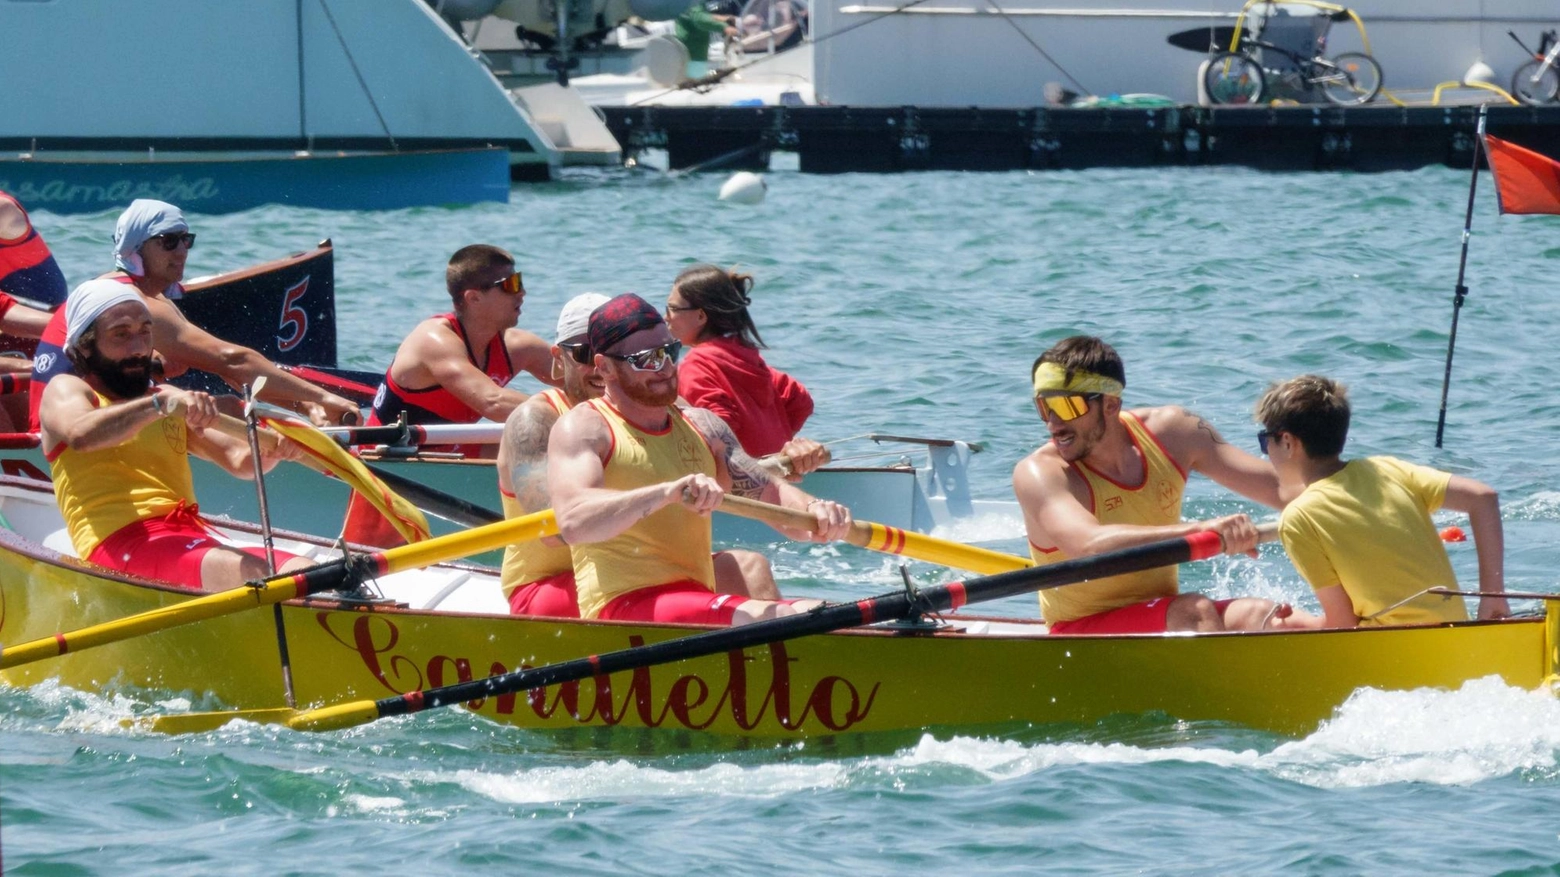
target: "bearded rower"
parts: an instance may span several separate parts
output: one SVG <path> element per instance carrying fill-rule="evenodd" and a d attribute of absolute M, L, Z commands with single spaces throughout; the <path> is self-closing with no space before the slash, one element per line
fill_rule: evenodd
<path fill-rule="evenodd" d="M 740 624 L 809 610 L 819 601 L 757 599 L 719 592 L 711 548 L 710 515 L 727 491 L 809 512 L 817 521 L 817 532 L 781 529 L 781 533 L 798 540 L 827 541 L 841 538 L 850 530 L 850 512 L 836 503 L 815 498 L 770 475 L 744 452 L 729 428 L 717 417 L 701 409 L 678 410 L 677 345 L 656 307 L 631 293 L 602 304 L 590 315 L 588 340 L 603 387 L 603 397 L 577 405 L 559 418 L 548 439 L 547 485 L 557 513 L 560 535 L 570 545 L 582 618 L 715 624 Z"/>
<path fill-rule="evenodd" d="M 1022 460 L 1014 470 L 1014 489 L 1022 509 L 1033 560 L 1039 566 L 1211 530 L 1220 534 L 1227 554 L 1255 553 L 1257 530 L 1245 513 L 1197 522 L 1181 521 L 1182 498 L 1189 471 L 1196 471 L 1250 499 L 1275 508 L 1282 506 L 1278 479 L 1270 466 L 1228 444 L 1206 420 L 1175 406 L 1122 410 L 1125 373 L 1119 354 L 1099 338 L 1077 335 L 1060 342 L 1037 358 L 1031 373 L 1036 405 L 1052 440 Z M 1041 591 L 1041 612 L 1053 633 L 1107 634 L 1254 629 L 1287 623 L 1293 609 L 1256 597 L 1216 601 L 1197 593 L 1179 594 L 1177 567 L 1170 566 Z"/>
<path fill-rule="evenodd" d="M 269 575 L 264 548 L 239 549 L 222 544 L 197 510 L 188 455 L 192 453 L 221 466 L 238 478 L 254 477 L 248 444 L 211 429 L 219 414 L 212 396 L 151 383 L 151 357 L 154 320 L 142 295 L 133 287 L 108 278 L 85 282 L 70 294 L 63 309 L 67 328 L 64 350 L 76 368 L 51 380 L 41 399 L 42 442 L 51 468 L 57 499 L 77 555 L 101 566 L 194 589 L 224 590 Z M 293 443 L 284 440 L 263 462 L 268 470 L 278 459 L 296 459 L 302 454 Z M 311 566 L 311 560 L 276 551 L 280 572 Z"/>
<path fill-rule="evenodd" d="M 609 298 L 599 293 L 586 293 L 569 300 L 560 314 L 553 351 L 555 376 L 563 385 L 534 395 L 514 411 L 506 422 L 497 454 L 499 489 L 506 518 L 514 518 L 552 507 L 546 485 L 547 451 L 550 431 L 564 411 L 602 396 L 604 384 L 598 373 L 588 337 L 589 315 Z M 555 536 L 509 545 L 504 552 L 501 581 L 513 614 L 561 617 L 580 617 L 570 548 Z M 754 551 L 730 550 L 716 553 L 713 558 L 718 593 L 779 600 L 779 592 L 766 558 Z"/>

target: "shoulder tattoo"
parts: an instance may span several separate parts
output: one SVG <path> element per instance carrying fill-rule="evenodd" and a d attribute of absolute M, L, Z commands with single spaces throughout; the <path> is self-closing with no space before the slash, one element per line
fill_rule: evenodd
<path fill-rule="evenodd" d="M 549 434 L 557 419 L 557 414 L 543 405 L 522 404 L 506 419 L 502 440 L 508 461 L 508 473 L 512 491 L 522 508 L 529 512 L 546 508 L 550 503 L 546 487 L 547 460 L 546 456 Z"/>
<path fill-rule="evenodd" d="M 713 450 L 722 455 L 732 481 L 732 492 L 746 498 L 761 498 L 768 487 L 775 483 L 775 478 L 742 448 L 728 424 L 714 413 L 702 408 L 685 408 L 682 413 L 705 437 L 717 446 Z"/>
<path fill-rule="evenodd" d="M 1213 444 L 1227 444 L 1217 429 L 1205 419 L 1188 411 L 1189 412 L 1185 412 L 1188 416 L 1196 418 L 1196 429 L 1206 434 Z"/>

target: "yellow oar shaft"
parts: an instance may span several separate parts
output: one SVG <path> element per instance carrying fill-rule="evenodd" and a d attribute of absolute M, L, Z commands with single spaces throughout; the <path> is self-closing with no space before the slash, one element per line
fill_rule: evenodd
<path fill-rule="evenodd" d="M 255 587 L 247 586 L 187 601 L 18 645 L 0 651 L 0 669 L 7 668 L 127 639 L 172 627 L 284 601 L 298 596 L 299 582 L 290 576 Z"/>
<path fill-rule="evenodd" d="M 513 543 L 529 541 L 558 534 L 557 520 L 551 509 L 500 522 L 382 551 L 384 571 L 388 573 L 417 568 L 502 547 Z"/>
<path fill-rule="evenodd" d="M 863 548 L 987 574 L 1012 571 L 1033 566 L 1027 558 L 936 538 L 873 522 L 855 521 L 847 538 L 849 543 Z M 810 513 L 736 496 L 728 495 L 722 500 L 721 511 L 775 525 L 802 530 L 816 530 L 817 519 Z"/>

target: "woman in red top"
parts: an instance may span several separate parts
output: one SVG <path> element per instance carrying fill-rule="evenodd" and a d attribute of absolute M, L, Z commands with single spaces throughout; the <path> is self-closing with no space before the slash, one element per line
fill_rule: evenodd
<path fill-rule="evenodd" d="M 666 304 L 666 320 L 675 338 L 691 348 L 678 365 L 679 394 L 694 406 L 711 410 L 729 425 L 746 452 L 755 458 L 780 452 L 789 458 L 794 474 L 804 474 L 827 462 L 827 451 L 815 441 L 795 437 L 814 408 L 813 398 L 804 386 L 790 376 L 769 367 L 758 351 L 765 346 L 748 311 L 754 278 L 709 265 L 695 265 L 677 276 Z"/>

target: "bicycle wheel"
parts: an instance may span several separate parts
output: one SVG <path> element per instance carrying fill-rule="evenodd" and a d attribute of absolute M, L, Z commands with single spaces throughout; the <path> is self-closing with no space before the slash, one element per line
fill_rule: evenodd
<path fill-rule="evenodd" d="M 1208 99 L 1214 105 L 1246 105 L 1260 102 L 1266 89 L 1266 82 L 1260 66 L 1249 57 L 1243 54 L 1225 51 L 1213 56 L 1205 70 L 1203 79 Z"/>
<path fill-rule="evenodd" d="M 1518 68 L 1511 81 L 1511 95 L 1526 105 L 1539 105 L 1554 103 L 1560 96 L 1560 72 L 1539 60 L 1532 60 Z"/>
<path fill-rule="evenodd" d="M 1378 64 L 1371 56 L 1361 53 L 1348 52 L 1341 53 L 1331 60 L 1320 59 L 1316 61 L 1316 75 L 1314 82 L 1321 87 L 1324 97 L 1333 103 L 1343 105 L 1356 105 L 1368 103 L 1376 97 L 1382 87 L 1382 73 Z"/>

